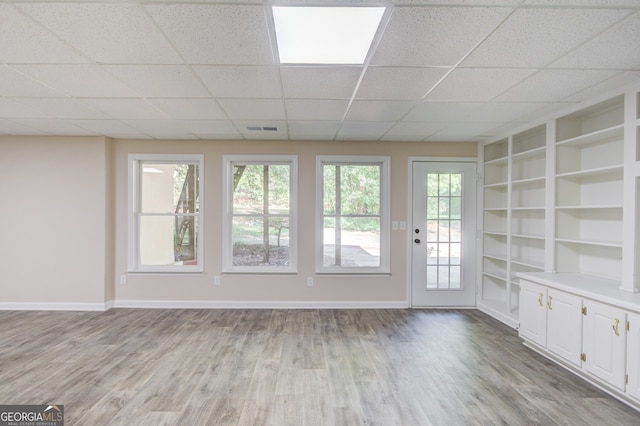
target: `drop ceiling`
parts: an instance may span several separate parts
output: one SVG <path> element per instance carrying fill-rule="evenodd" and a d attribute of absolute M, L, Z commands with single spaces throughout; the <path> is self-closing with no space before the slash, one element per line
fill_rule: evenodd
<path fill-rule="evenodd" d="M 0 135 L 102 135 L 115 138 L 165 139 L 275 139 L 308 140 L 485 141 L 581 102 L 640 82 L 640 0 L 481 0 L 313 1 L 113 1 L 28 1 L 0 2 Z M 364 65 L 279 65 L 271 5 L 316 5 L 388 6 Z"/>

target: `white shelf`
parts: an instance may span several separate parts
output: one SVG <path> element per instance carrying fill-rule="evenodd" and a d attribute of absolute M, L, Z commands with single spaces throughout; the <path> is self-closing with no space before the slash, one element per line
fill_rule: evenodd
<path fill-rule="evenodd" d="M 483 256 L 485 258 L 502 261 L 506 262 L 507 260 L 506 256 L 505 256 L 502 254 L 496 254 L 488 253 L 484 253 Z"/>
<path fill-rule="evenodd" d="M 521 160 L 526 159 L 531 157 L 535 157 L 544 156 L 546 153 L 546 146 L 542 146 L 536 148 L 521 152 L 515 153 L 512 155 L 512 159 L 515 160 Z"/>
<path fill-rule="evenodd" d="M 610 166 L 594 168 L 590 169 L 561 173 L 556 175 L 556 178 L 579 178 L 587 176 L 594 176 L 604 174 L 623 172 L 623 164 L 616 164 Z"/>
<path fill-rule="evenodd" d="M 538 177 L 533 177 L 525 179 L 513 180 L 512 183 L 513 186 L 520 185 L 535 183 L 541 182 L 544 183 L 546 182 L 546 177 L 544 176 L 536 176 Z"/>
<path fill-rule="evenodd" d="M 617 242 L 598 241 L 588 240 L 571 239 L 565 238 L 555 238 L 556 242 L 576 244 L 585 245 L 596 246 L 607 247 L 618 248 L 622 248 L 622 244 Z"/>
<path fill-rule="evenodd" d="M 507 279 L 506 274 L 503 275 L 499 275 L 495 273 L 485 272 L 483 272 L 483 276 L 493 278 L 501 281 L 506 283 Z"/>
<path fill-rule="evenodd" d="M 556 146 L 585 145 L 604 143 L 602 141 L 609 141 L 614 139 L 623 137 L 624 124 L 621 124 L 592 132 L 586 134 L 563 140 L 557 141 Z"/>
<path fill-rule="evenodd" d="M 544 241 L 545 239 L 546 238 L 542 235 L 522 234 L 511 234 L 512 238 L 519 238 L 526 239 L 539 240 Z"/>
<path fill-rule="evenodd" d="M 567 205 L 568 206 L 556 206 L 555 209 L 558 210 L 596 210 L 617 209 L 623 209 L 623 205 L 575 205 L 571 206 Z"/>
<path fill-rule="evenodd" d="M 541 270 L 544 270 L 544 262 L 536 261 L 537 260 L 526 259 L 512 258 L 511 261 L 513 263 L 524 266 Z"/>
<path fill-rule="evenodd" d="M 508 182 L 499 182 L 497 183 L 486 184 L 482 187 L 485 188 L 499 188 L 503 187 L 506 189 L 508 185 Z"/>
<path fill-rule="evenodd" d="M 544 211 L 546 207 L 542 206 L 531 206 L 529 207 L 512 207 L 511 211 Z"/>
<path fill-rule="evenodd" d="M 488 160 L 483 163 L 486 165 L 506 165 L 508 162 L 508 156 L 503 156 L 505 157 L 495 158 L 497 159 Z"/>

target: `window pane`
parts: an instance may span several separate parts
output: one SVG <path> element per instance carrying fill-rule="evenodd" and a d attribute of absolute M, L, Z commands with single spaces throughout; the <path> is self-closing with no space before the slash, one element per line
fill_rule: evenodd
<path fill-rule="evenodd" d="M 264 209 L 264 193 L 263 189 L 264 169 L 262 165 L 235 165 L 233 169 L 233 210 L 234 214 L 248 214 L 263 213 Z"/>
<path fill-rule="evenodd" d="M 440 174 L 439 179 L 439 195 L 444 196 L 448 196 L 450 193 L 450 183 L 449 174 Z"/>
<path fill-rule="evenodd" d="M 430 242 L 437 242 L 438 238 L 438 220 L 428 220 L 427 223 L 427 241 Z"/>
<path fill-rule="evenodd" d="M 378 215 L 380 212 L 380 166 L 376 165 L 340 165 L 338 170 L 340 185 L 340 206 L 342 215 Z"/>
<path fill-rule="evenodd" d="M 450 241 L 453 242 L 460 242 L 461 240 L 461 221 L 459 220 L 454 220 L 450 221 Z"/>
<path fill-rule="evenodd" d="M 461 287 L 461 273 L 460 266 L 451 266 L 450 269 L 450 288 L 455 289 L 460 289 Z"/>
<path fill-rule="evenodd" d="M 439 216 L 438 197 L 428 197 L 427 200 L 427 219 L 437 219 Z"/>
<path fill-rule="evenodd" d="M 358 267 L 380 267 L 380 222 L 378 218 L 346 218 L 325 218 L 324 229 L 323 266 Z M 336 224 L 340 224 L 340 231 L 336 232 Z"/>
<path fill-rule="evenodd" d="M 290 204 L 290 165 L 268 165 L 268 173 L 269 177 L 268 188 L 269 214 L 289 214 Z"/>
<path fill-rule="evenodd" d="M 448 198 L 439 198 L 439 217 L 445 219 L 449 218 L 450 214 L 450 199 Z"/>
<path fill-rule="evenodd" d="M 335 214 L 336 210 L 336 170 L 337 166 L 333 165 L 323 165 L 323 208 L 325 214 Z"/>
<path fill-rule="evenodd" d="M 428 196 L 433 197 L 438 196 L 438 174 L 433 173 L 429 173 L 428 175 L 427 173 L 427 192 Z"/>
<path fill-rule="evenodd" d="M 450 200 L 450 206 L 451 218 L 456 219 L 460 219 L 461 217 L 461 198 L 459 197 L 452 197 Z"/>
<path fill-rule="evenodd" d="M 193 216 L 140 216 L 140 246 L 139 253 L 141 266 L 197 265 L 197 218 Z"/>
<path fill-rule="evenodd" d="M 232 264 L 236 266 L 285 266 L 289 264 L 289 237 L 288 218 L 280 217 L 234 217 L 232 225 L 233 258 Z"/>
<path fill-rule="evenodd" d="M 455 173 L 450 175 L 451 195 L 454 196 L 461 196 L 462 186 L 462 174 L 460 173 Z"/>
<path fill-rule="evenodd" d="M 196 213 L 198 208 L 198 166 L 191 164 L 174 164 L 142 162 L 141 187 L 141 212 L 146 213 Z"/>
<path fill-rule="evenodd" d="M 438 267 L 436 266 L 427 266 L 427 283 L 426 288 L 431 289 L 437 289 L 438 287 Z"/>

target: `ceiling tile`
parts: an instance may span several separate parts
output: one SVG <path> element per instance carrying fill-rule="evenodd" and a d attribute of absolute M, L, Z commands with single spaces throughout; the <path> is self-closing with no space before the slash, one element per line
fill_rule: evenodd
<path fill-rule="evenodd" d="M 145 7 L 153 18 L 186 60 L 193 64 L 270 65 L 275 63 L 272 51 L 264 8 L 262 5 L 167 4 L 159 5 L 145 5 Z"/>
<path fill-rule="evenodd" d="M 195 66 L 193 69 L 207 87 L 214 97 L 223 98 L 278 98 L 282 96 L 280 79 L 279 75 L 278 68 L 274 66 Z"/>
<path fill-rule="evenodd" d="M 0 97 L 0 117 L 13 119 L 14 118 L 34 118 L 41 117 L 42 113 L 27 106 L 19 103 L 13 99 Z"/>
<path fill-rule="evenodd" d="M 134 97 L 137 95 L 118 80 L 105 71 L 100 66 L 93 64 L 73 64 L 69 65 L 53 64 L 30 64 L 28 65 L 13 65 L 14 68 L 55 89 L 69 96 L 76 97 Z"/>
<path fill-rule="evenodd" d="M 229 118 L 233 120 L 281 120 L 285 119 L 285 114 L 283 102 L 279 99 L 219 99 L 218 101 Z"/>
<path fill-rule="evenodd" d="M 98 134 L 127 134 L 138 133 L 133 128 L 118 120 L 108 119 L 95 120 L 89 119 L 85 119 L 79 120 L 71 119 L 66 121 L 73 125 Z"/>
<path fill-rule="evenodd" d="M 283 88 L 285 97 L 290 98 L 342 99 L 348 99 L 353 95 L 363 67 L 352 67 L 348 66 L 344 67 L 325 66 L 309 67 L 282 67 L 281 72 Z"/>
<path fill-rule="evenodd" d="M 162 111 L 169 117 L 175 119 L 206 119 L 213 120 L 226 119 L 225 113 L 214 99 L 150 99 L 147 101 Z"/>
<path fill-rule="evenodd" d="M 438 131 L 446 126 L 446 123 L 430 122 L 399 122 L 390 129 L 383 138 L 383 140 L 414 141 L 422 141 L 430 135 Z"/>
<path fill-rule="evenodd" d="M 183 128 L 178 120 L 154 119 L 144 119 L 142 120 L 122 120 L 125 124 L 145 134 L 158 139 L 196 139 L 195 135 L 192 135 Z"/>
<path fill-rule="evenodd" d="M 470 113 L 470 112 L 479 108 L 484 104 L 480 102 L 461 102 L 439 101 L 422 101 L 414 106 L 414 107 L 403 119 L 403 121 L 414 121 L 443 122 L 458 121 Z"/>
<path fill-rule="evenodd" d="M 342 120 L 348 106 L 348 100 L 285 100 L 288 120 L 316 120 L 325 121 Z"/>
<path fill-rule="evenodd" d="M 336 140 L 369 140 L 374 141 L 379 139 L 393 126 L 394 122 L 361 122 L 345 121 L 337 134 Z"/>
<path fill-rule="evenodd" d="M 342 123 L 338 121 L 289 121 L 289 135 L 291 139 L 306 140 L 333 140 L 335 137 Z"/>
<path fill-rule="evenodd" d="M 103 112 L 112 118 L 119 119 L 156 119 L 165 118 L 164 114 L 142 99 L 100 99 L 83 99 L 83 102 Z"/>
<path fill-rule="evenodd" d="M 453 123 L 449 124 L 443 129 L 429 136 L 427 140 L 434 141 L 465 141 L 474 140 L 474 137 L 496 128 L 503 123 L 478 123 L 460 122 L 458 123 Z"/>
<path fill-rule="evenodd" d="M 495 102 L 483 104 L 483 105 L 464 117 L 465 121 L 472 122 L 483 122 L 504 123 L 528 121 L 530 117 L 526 118 L 533 112 L 549 107 L 549 103 L 505 102 L 500 103 Z"/>
<path fill-rule="evenodd" d="M 143 97 L 154 98 L 185 98 L 190 97 L 201 98 L 210 97 L 209 93 L 196 76 L 191 71 L 187 66 L 175 65 L 143 65 L 139 66 L 127 65 L 110 65 L 103 68 L 119 79 L 134 91 Z"/>
<path fill-rule="evenodd" d="M 636 83 L 640 82 L 640 71 L 627 71 L 615 75 L 609 79 L 605 79 L 586 89 L 566 98 L 562 99 L 565 102 L 579 102 L 588 100 L 601 95 L 614 91 L 618 91 L 622 88 L 631 84 L 637 85 Z"/>
<path fill-rule="evenodd" d="M 186 120 L 180 120 L 180 124 L 191 133 L 199 136 L 202 135 L 213 135 L 218 134 L 226 136 L 234 135 L 239 136 L 239 134 L 233 123 L 228 120 L 215 120 L 211 119 L 203 120 L 193 120 L 190 119 Z"/>
<path fill-rule="evenodd" d="M 640 12 L 638 12 L 569 53 L 550 66 L 554 68 L 633 69 L 640 63 Z"/>
<path fill-rule="evenodd" d="M 422 98 L 445 74 L 450 68 L 412 68 L 390 67 L 368 67 L 358 89 L 356 97 L 361 99 L 365 98 L 370 99 L 409 100 Z"/>
<path fill-rule="evenodd" d="M 0 118 L 0 135 L 27 135 L 42 134 L 41 131 L 27 125 L 27 124 L 12 120 Z"/>
<path fill-rule="evenodd" d="M 369 100 L 357 100 L 352 103 L 345 120 L 354 121 L 395 121 L 401 119 L 409 110 L 413 106 L 413 102 L 409 101 L 391 101 Z"/>
<path fill-rule="evenodd" d="M 616 71 L 598 70 L 542 70 L 517 85 L 495 99 L 495 101 L 514 102 L 554 102 L 566 98 L 590 87 L 616 74 Z"/>
<path fill-rule="evenodd" d="M 108 118 L 105 114 L 98 110 L 80 102 L 75 99 L 67 98 L 18 98 L 16 101 L 38 112 L 37 118 L 83 119 L 97 119 Z"/>
<path fill-rule="evenodd" d="M 427 95 L 426 99 L 431 100 L 464 101 L 488 101 L 497 96 L 535 72 L 535 70 L 529 69 L 513 69 L 457 68 L 450 73 L 446 78 Z"/>
<path fill-rule="evenodd" d="M 0 65 L 0 96 L 17 97 L 43 97 L 47 98 L 54 97 L 64 97 L 63 94 L 48 87 L 10 67 L 5 65 Z"/>
<path fill-rule="evenodd" d="M 15 119 L 18 123 L 40 130 L 40 134 L 68 136 L 87 136 L 96 135 L 96 133 L 76 126 L 65 121 L 57 119 L 48 119 L 44 118 L 42 119 Z"/>
<path fill-rule="evenodd" d="M 162 35 L 140 6 L 136 4 L 112 3 L 23 3 L 19 7 L 67 42 L 98 63 L 175 64 L 183 61 Z"/>
<path fill-rule="evenodd" d="M 599 7 L 605 6 L 612 7 L 638 7 L 638 0 L 525 0 L 524 5 L 549 6 L 571 6 L 590 7 L 594 6 Z"/>
<path fill-rule="evenodd" d="M 87 62 L 88 60 L 77 51 L 20 11 L 11 5 L 4 3 L 0 3 L 0 63 L 48 63 L 52 62 L 73 63 Z"/>
<path fill-rule="evenodd" d="M 385 30 L 384 35 L 376 50 L 371 63 L 375 65 L 416 66 L 452 66 L 459 62 L 471 49 L 485 38 L 510 12 L 511 8 L 465 7 L 396 7 Z"/>
<path fill-rule="evenodd" d="M 630 10 L 600 9 L 574 9 L 542 8 L 540 9 L 518 9 L 493 33 L 465 59 L 461 66 L 480 67 L 543 67 L 573 48 L 614 23 L 630 13 Z"/>

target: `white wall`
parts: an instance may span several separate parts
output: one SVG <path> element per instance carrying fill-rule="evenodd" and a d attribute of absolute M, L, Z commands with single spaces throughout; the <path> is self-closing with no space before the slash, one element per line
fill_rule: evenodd
<path fill-rule="evenodd" d="M 109 232 L 111 219 L 107 202 L 110 197 L 109 184 L 109 147 L 106 138 L 11 137 L 6 136 L 0 139 L 0 307 L 22 307 L 26 304 L 48 303 L 55 304 L 79 304 L 79 308 L 101 308 L 108 296 L 107 281 L 113 282 L 112 257 Z"/>

